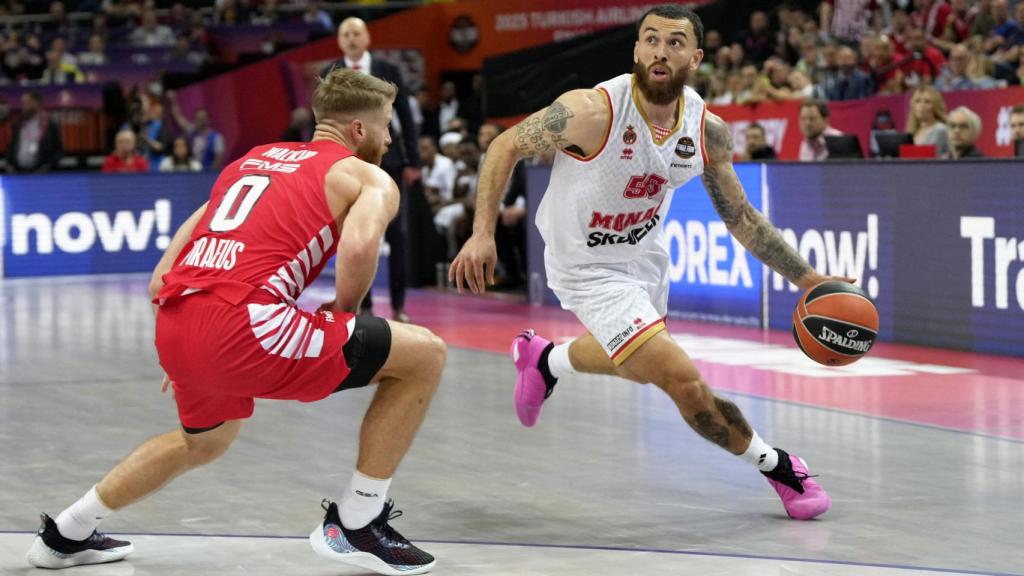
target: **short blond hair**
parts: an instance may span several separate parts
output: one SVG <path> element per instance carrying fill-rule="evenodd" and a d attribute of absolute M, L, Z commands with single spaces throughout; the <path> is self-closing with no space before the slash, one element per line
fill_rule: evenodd
<path fill-rule="evenodd" d="M 346 117 L 363 112 L 380 109 L 394 100 L 398 90 L 394 84 L 364 73 L 346 68 L 334 68 L 320 82 L 313 94 L 312 103 L 313 112 L 317 123 L 328 117 Z"/>

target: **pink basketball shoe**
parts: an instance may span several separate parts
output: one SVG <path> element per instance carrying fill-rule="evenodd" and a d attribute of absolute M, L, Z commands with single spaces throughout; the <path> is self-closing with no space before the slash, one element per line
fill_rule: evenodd
<path fill-rule="evenodd" d="M 762 472 L 779 495 L 788 514 L 792 519 L 807 520 L 817 517 L 830 509 L 832 500 L 808 472 L 806 464 L 801 458 L 790 455 L 784 451 L 776 448 L 779 455 L 779 461 L 776 469 L 766 473 Z"/>
<path fill-rule="evenodd" d="M 517 416 L 522 424 L 527 427 L 531 427 L 535 425 L 539 417 L 543 403 L 553 390 L 553 386 L 548 385 L 538 367 L 541 355 L 551 342 L 534 334 L 533 330 L 528 329 L 520 333 L 513 341 L 511 349 L 511 354 L 517 373 L 517 377 L 514 392 L 514 403 Z"/>

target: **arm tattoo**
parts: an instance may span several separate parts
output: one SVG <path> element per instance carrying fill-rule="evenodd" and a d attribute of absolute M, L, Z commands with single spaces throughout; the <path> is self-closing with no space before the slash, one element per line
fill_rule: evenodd
<path fill-rule="evenodd" d="M 715 209 L 732 234 L 753 254 L 765 264 L 794 283 L 811 270 L 809 264 L 785 241 L 780 233 L 763 214 L 751 206 L 732 166 L 732 140 L 728 125 L 718 117 L 709 114 L 705 126 L 705 143 L 709 163 L 701 176 Z"/>
<path fill-rule="evenodd" d="M 553 133 L 560 133 L 564 131 L 566 127 L 569 118 L 573 117 L 572 111 L 558 101 L 556 101 L 548 107 L 544 115 L 544 125 L 547 130 Z"/>
<path fill-rule="evenodd" d="M 570 118 L 574 117 L 573 112 L 560 102 L 556 101 L 545 110 L 543 115 L 535 114 L 518 124 L 516 128 L 515 145 L 519 151 L 529 156 L 550 151 L 554 148 L 565 150 L 584 157 L 586 153 L 578 146 L 572 143 L 562 135 L 566 128 Z"/>

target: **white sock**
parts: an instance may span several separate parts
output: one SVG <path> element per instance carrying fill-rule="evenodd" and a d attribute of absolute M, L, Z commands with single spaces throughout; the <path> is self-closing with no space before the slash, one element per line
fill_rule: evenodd
<path fill-rule="evenodd" d="M 576 372 L 571 363 L 569 356 L 570 343 L 561 344 L 555 345 L 548 355 L 548 366 L 550 374 L 557 379 L 571 374 L 575 374 Z"/>
<path fill-rule="evenodd" d="M 353 530 L 365 527 L 380 514 L 387 499 L 387 492 L 391 483 L 391 479 L 379 479 L 367 476 L 355 471 L 349 484 L 342 496 L 339 508 L 340 519 L 345 528 Z"/>
<path fill-rule="evenodd" d="M 72 505 L 59 514 L 55 521 L 61 535 L 71 540 L 84 540 L 90 536 L 104 518 L 110 515 L 113 511 L 102 502 L 96 492 L 96 488 L 94 485 L 88 492 Z"/>
<path fill-rule="evenodd" d="M 774 470 L 778 463 L 778 452 L 760 438 L 756 431 L 754 431 L 748 449 L 740 456 L 746 461 L 757 466 L 760 471 L 767 472 Z"/>

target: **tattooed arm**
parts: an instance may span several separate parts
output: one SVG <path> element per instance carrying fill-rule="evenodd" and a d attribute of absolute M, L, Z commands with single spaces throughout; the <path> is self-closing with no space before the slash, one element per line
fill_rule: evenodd
<path fill-rule="evenodd" d="M 475 294 L 485 290 L 485 283 L 492 283 L 496 259 L 494 236 L 501 198 L 514 166 L 520 159 L 563 150 L 583 157 L 597 152 L 601 147 L 611 119 L 611 110 L 605 96 L 595 89 L 568 91 L 546 108 L 532 114 L 513 128 L 502 133 L 489 145 L 478 180 L 476 207 L 472 236 L 463 247 L 449 269 L 449 279 L 455 282 L 461 292 L 463 280 Z"/>
<path fill-rule="evenodd" d="M 704 140 L 708 163 L 702 176 L 705 187 L 717 212 L 730 231 L 746 249 L 771 268 L 792 282 L 805 289 L 825 279 L 820 275 L 788 244 L 784 241 L 781 234 L 768 220 L 765 216 L 750 204 L 732 165 L 733 144 L 729 126 L 719 117 L 709 112 L 705 120 Z"/>

